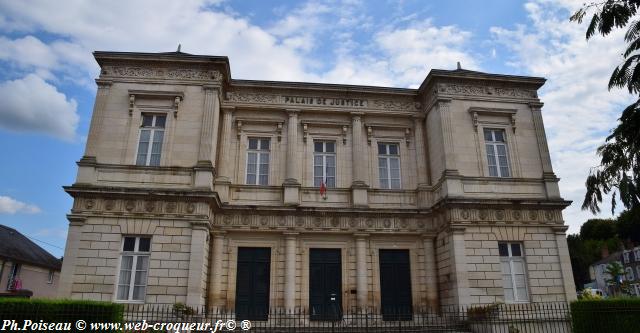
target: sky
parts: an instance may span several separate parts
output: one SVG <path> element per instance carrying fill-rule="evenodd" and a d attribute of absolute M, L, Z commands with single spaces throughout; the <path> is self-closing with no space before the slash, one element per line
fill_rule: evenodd
<path fill-rule="evenodd" d="M 567 19 L 585 0 L 532 0 L 434 1 L 412 0 L 391 1 L 337 0 L 299 1 L 152 0 L 38 1 L 0 0 L 0 166 L 0 223 L 17 229 L 56 256 L 62 256 L 68 227 L 67 217 L 73 201 L 61 188 L 74 182 L 78 161 L 83 154 L 96 90 L 95 82 L 99 69 L 90 52 L 96 51 L 164 52 L 175 51 L 179 43 L 186 53 L 229 56 L 233 79 L 323 82 L 417 88 L 430 69 L 454 69 L 459 61 L 463 68 L 501 74 L 541 76 L 548 79 L 540 94 L 546 131 L 555 174 L 560 177 L 561 196 L 574 203 L 562 213 L 571 233 L 576 233 L 583 222 L 594 216 L 580 208 L 584 195 L 584 181 L 591 167 L 598 165 L 596 149 L 615 125 L 621 111 L 632 100 L 625 91 L 607 91 L 609 73 L 622 61 L 623 31 L 616 31 L 606 38 L 598 36 L 586 43 L 584 36 L 585 27 Z M 605 202 L 600 217 L 611 217 L 610 206 Z"/>

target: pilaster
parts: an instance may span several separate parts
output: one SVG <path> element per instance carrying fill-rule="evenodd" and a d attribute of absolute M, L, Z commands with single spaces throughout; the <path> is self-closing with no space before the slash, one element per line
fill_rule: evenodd
<path fill-rule="evenodd" d="M 548 147 L 541 110 L 543 103 L 530 103 L 531 112 L 532 112 L 533 123 L 538 145 L 538 150 L 541 158 L 543 174 L 542 176 L 545 182 L 546 191 L 549 198 L 560 198 L 558 179 L 555 175 L 552 168 L 549 150 Z"/>
<path fill-rule="evenodd" d="M 455 296 L 457 305 L 468 305 L 472 303 L 470 296 L 469 280 L 468 277 L 467 262 L 465 246 L 465 227 L 453 226 L 451 229 L 451 255 L 453 275 L 455 280 L 455 288 L 456 294 Z"/>
<path fill-rule="evenodd" d="M 366 165 L 367 159 L 364 143 L 364 138 L 362 134 L 362 120 L 363 112 L 351 112 L 352 120 L 352 184 L 351 188 L 352 192 L 352 205 L 355 207 L 368 207 L 368 195 L 367 174 L 368 166 Z"/>
<path fill-rule="evenodd" d="M 368 271 L 366 253 L 367 255 L 367 242 L 368 234 L 355 234 L 356 242 L 356 290 L 357 306 L 360 311 L 368 307 L 368 286 L 367 282 L 368 278 Z"/>
<path fill-rule="evenodd" d="M 566 301 L 569 302 L 574 300 L 577 298 L 571 263 L 566 236 L 567 225 L 552 228 L 555 234 L 558 252 L 559 260 L 560 263 L 564 289 L 566 296 Z"/>
<path fill-rule="evenodd" d="M 76 263 L 78 256 L 78 252 L 82 228 L 86 221 L 86 217 L 71 214 L 67 214 L 67 218 L 69 221 L 69 227 L 62 266 L 61 270 L 57 295 L 60 298 L 71 298 L 71 292 L 74 278 Z"/>
<path fill-rule="evenodd" d="M 295 310 L 296 279 L 296 264 L 297 242 L 297 237 L 298 233 L 285 233 L 285 273 L 285 279 L 284 302 L 285 310 L 291 312 Z"/>
<path fill-rule="evenodd" d="M 186 301 L 187 305 L 194 307 L 200 307 L 204 305 L 205 297 L 206 274 L 205 267 L 205 261 L 208 250 L 209 252 L 208 239 L 209 230 L 207 222 L 192 222 L 192 228 L 189 263 L 189 269 L 187 283 L 187 297 Z"/>
<path fill-rule="evenodd" d="M 217 87 L 209 85 L 203 86 L 204 96 L 204 102 L 202 122 L 197 165 L 195 169 L 195 187 L 212 189 L 213 183 L 213 179 L 215 172 L 215 159 L 217 147 L 217 136 L 218 132 L 220 107 L 219 103 Z"/>
<path fill-rule="evenodd" d="M 233 121 L 233 114 L 235 110 L 235 107 L 222 107 L 223 118 L 222 121 L 222 131 L 220 137 L 220 148 L 217 166 L 217 177 L 215 180 L 215 190 L 218 192 L 221 202 L 226 203 L 229 201 L 229 187 L 231 183 L 233 166 L 232 162 L 229 158 L 232 149 L 231 145 L 231 141 Z"/>
<path fill-rule="evenodd" d="M 426 300 L 427 306 L 432 309 L 437 309 L 439 305 L 438 296 L 438 281 L 434 241 L 435 235 L 423 235 L 424 266 L 425 272 Z"/>
<path fill-rule="evenodd" d="M 95 183 L 96 177 L 95 167 L 97 163 L 97 145 L 101 142 L 100 135 L 103 127 L 102 125 L 104 117 L 104 110 L 110 91 L 110 89 L 113 81 L 97 79 L 96 81 L 98 88 L 94 105 L 91 122 L 84 155 L 78 164 L 78 170 L 76 180 L 76 184 L 88 184 Z"/>
<path fill-rule="evenodd" d="M 286 177 L 283 183 L 284 197 L 284 204 L 296 206 L 300 204 L 299 191 L 300 187 L 299 176 L 299 169 L 300 159 L 298 155 L 298 126 L 299 122 L 298 118 L 299 110 L 290 109 L 286 110 L 288 114 L 287 133 Z"/>
<path fill-rule="evenodd" d="M 224 306 L 224 301 L 222 298 L 222 273 L 223 249 L 225 238 L 224 232 L 215 231 L 211 234 L 212 248 L 212 253 L 210 257 L 209 289 L 209 304 L 215 307 Z"/>

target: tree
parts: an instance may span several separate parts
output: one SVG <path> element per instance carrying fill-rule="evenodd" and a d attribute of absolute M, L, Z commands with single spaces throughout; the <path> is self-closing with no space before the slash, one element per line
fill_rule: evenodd
<path fill-rule="evenodd" d="M 600 240 L 606 240 L 615 237 L 617 234 L 616 222 L 612 219 L 589 219 L 582 225 L 580 231 L 580 235 L 583 239 Z"/>
<path fill-rule="evenodd" d="M 624 109 L 616 127 L 606 139 L 605 143 L 598 148 L 597 153 L 601 158 L 600 165 L 592 169 L 585 183 L 587 191 L 581 209 L 588 209 L 594 213 L 600 212 L 599 205 L 602 201 L 604 195 L 611 194 L 612 214 L 615 209 L 618 196 L 625 208 L 630 209 L 640 206 L 640 98 Z M 640 21 L 634 18 L 640 7 L 640 0 L 609 0 L 586 5 L 571 16 L 570 20 L 580 23 L 588 12 L 595 10 L 586 32 L 587 41 L 597 32 L 606 37 L 613 29 L 628 27 L 625 36 L 627 47 L 623 54 L 624 62 L 614 69 L 608 85 L 609 89 L 626 87 L 631 95 L 640 95 L 640 25 Z"/>
<path fill-rule="evenodd" d="M 604 272 L 610 276 L 606 281 L 614 286 L 614 293 L 617 293 L 621 291 L 621 287 L 622 283 L 621 278 L 625 273 L 622 265 L 619 262 L 616 261 L 609 263 L 606 267 Z"/>
<path fill-rule="evenodd" d="M 640 245 L 640 207 L 636 207 L 635 209 L 623 211 L 617 218 L 616 226 L 618 237 L 622 240 L 628 245 L 627 248 Z"/>

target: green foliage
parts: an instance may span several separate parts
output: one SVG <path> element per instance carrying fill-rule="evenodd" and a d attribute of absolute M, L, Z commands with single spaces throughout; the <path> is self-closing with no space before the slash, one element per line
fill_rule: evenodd
<path fill-rule="evenodd" d="M 107 302 L 72 300 L 23 299 L 13 298 L 0 298 L 0 318 L 5 319 L 11 319 L 20 322 L 27 320 L 37 322 L 41 320 L 45 322 L 59 322 L 72 323 L 72 329 L 76 321 L 82 319 L 88 323 L 95 322 L 122 322 L 124 308 L 122 304 L 111 303 Z"/>
<path fill-rule="evenodd" d="M 596 213 L 601 211 L 599 205 L 605 195 L 611 194 L 612 214 L 615 209 L 618 196 L 625 208 L 631 209 L 640 205 L 640 98 L 624 109 L 617 126 L 607 138 L 605 143 L 596 150 L 601 159 L 600 165 L 592 169 L 585 183 L 587 191 L 581 208 Z M 625 36 L 627 47 L 623 54 L 624 62 L 613 70 L 609 83 L 609 89 L 626 87 L 629 93 L 636 95 L 640 94 L 640 30 L 640 21 L 636 20 L 630 22 L 637 12 L 640 5 L 640 0 L 609 0 L 601 2 L 589 4 L 578 10 L 569 20 L 581 23 L 588 12 L 595 10 L 586 32 L 586 40 L 590 39 L 597 31 L 605 37 L 614 29 L 628 26 Z"/>
<path fill-rule="evenodd" d="M 583 291 L 578 297 L 579 300 L 598 300 L 602 299 L 602 296 L 599 295 L 594 292 L 593 289 L 589 288 L 587 288 L 583 290 Z"/>
<path fill-rule="evenodd" d="M 580 236 L 585 239 L 600 240 L 606 240 L 615 237 L 617 233 L 616 225 L 615 224 L 615 220 L 611 219 L 590 219 L 584 223 L 581 227 L 580 232 Z"/>
<path fill-rule="evenodd" d="M 571 303 L 571 316 L 573 324 L 573 333 L 585 333 L 589 332 L 608 333 L 637 332 L 640 325 L 640 298 L 612 298 L 614 299 L 592 300 L 580 300 Z"/>
<path fill-rule="evenodd" d="M 637 208 L 633 210 L 628 210 L 623 212 L 618 216 L 616 226 L 617 224 L 617 233 L 619 238 L 629 243 L 636 245 L 640 245 L 640 208 Z"/>
<path fill-rule="evenodd" d="M 467 311 L 467 315 L 468 319 L 474 321 L 485 320 L 490 319 L 496 315 L 500 306 L 503 303 L 495 303 L 486 305 L 478 306 L 474 306 L 470 307 Z"/>

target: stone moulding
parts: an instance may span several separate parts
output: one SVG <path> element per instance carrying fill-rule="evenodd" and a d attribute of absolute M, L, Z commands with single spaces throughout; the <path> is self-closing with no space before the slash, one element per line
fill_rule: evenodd
<path fill-rule="evenodd" d="M 512 98 L 532 99 L 536 99 L 538 98 L 536 90 L 513 87 L 497 87 L 485 85 L 476 85 L 453 83 L 439 83 L 437 86 L 437 94 L 463 95 L 468 96 L 492 96 Z"/>
<path fill-rule="evenodd" d="M 182 68 L 178 67 L 150 67 L 136 66 L 114 65 L 104 65 L 101 71 L 101 78 L 114 77 L 141 79 L 175 80 L 198 81 L 212 81 L 221 82 L 223 79 L 223 74 L 217 70 L 207 69 Z"/>
<path fill-rule="evenodd" d="M 275 105 L 290 106 L 290 104 L 286 104 L 284 100 L 284 95 L 258 93 L 238 92 L 229 91 L 231 92 L 227 92 L 227 100 L 232 103 L 249 104 L 266 104 Z M 420 103 L 414 102 L 414 101 L 386 99 L 367 99 L 367 109 L 389 110 L 402 111 L 411 111 L 416 112 L 420 111 Z M 342 109 L 354 109 L 355 107 L 344 105 L 334 106 L 322 105 L 323 108 Z M 337 97 L 325 97 L 328 99 L 336 98 Z M 317 105 L 308 105 L 311 106 L 317 107 Z M 297 105 L 297 107 L 301 107 L 301 105 Z"/>

